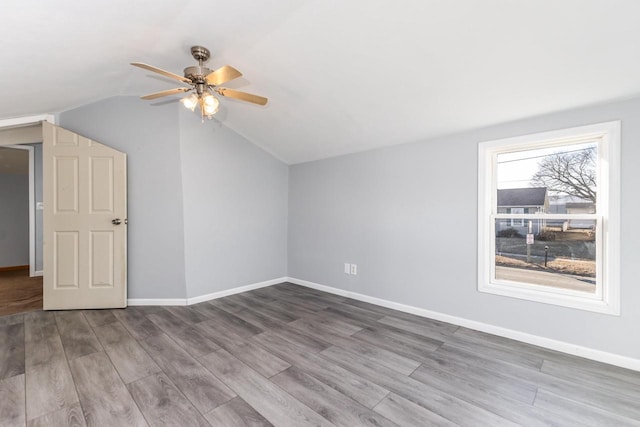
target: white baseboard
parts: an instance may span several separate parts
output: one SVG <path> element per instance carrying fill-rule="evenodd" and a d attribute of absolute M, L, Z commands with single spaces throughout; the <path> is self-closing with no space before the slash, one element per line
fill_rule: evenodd
<path fill-rule="evenodd" d="M 299 279 L 289 277 L 283 280 L 299 285 L 342 296 L 401 311 L 436 320 L 442 321 L 472 329 L 508 338 L 534 345 L 597 361 L 633 370 L 640 371 L 640 359 L 633 358 L 586 347 L 522 332 L 498 326 L 420 308 L 344 290 Z"/>
<path fill-rule="evenodd" d="M 190 305 L 215 299 L 260 288 L 269 286 L 287 281 L 287 277 L 279 278 L 238 287 L 191 298 L 168 298 L 146 299 L 127 299 L 127 306 L 145 306 L 149 305 L 168 306 L 181 306 Z"/>
<path fill-rule="evenodd" d="M 186 300 L 186 304 L 189 305 L 198 303 L 219 298 L 260 288 L 270 286 L 276 284 L 282 283 L 287 281 L 287 277 L 278 278 L 253 284 L 243 286 L 200 296 L 189 298 Z"/>
<path fill-rule="evenodd" d="M 186 299 L 182 298 L 157 298 L 153 299 L 127 299 L 127 306 L 148 306 L 152 305 L 163 306 L 182 306 L 187 305 Z"/>

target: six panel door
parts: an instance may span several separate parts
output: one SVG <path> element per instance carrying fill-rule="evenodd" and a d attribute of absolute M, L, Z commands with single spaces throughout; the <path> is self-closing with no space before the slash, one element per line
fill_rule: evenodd
<path fill-rule="evenodd" d="M 126 242 L 127 211 L 126 198 L 126 154 L 54 125 L 44 122 L 43 128 L 44 238 L 44 283 L 43 308 L 47 310 L 70 309 L 120 308 L 126 306 Z"/>

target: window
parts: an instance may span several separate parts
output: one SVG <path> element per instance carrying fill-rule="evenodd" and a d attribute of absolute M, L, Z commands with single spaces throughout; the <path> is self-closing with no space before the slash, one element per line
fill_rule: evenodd
<path fill-rule="evenodd" d="M 619 183 L 620 121 L 599 124 L 479 143 L 478 232 L 478 291 L 610 314 L 619 314 Z"/>
<path fill-rule="evenodd" d="M 523 227 L 524 225 L 524 220 L 521 216 L 521 218 L 511 218 L 511 226 L 516 226 Z M 509 213 L 516 214 L 524 214 L 525 209 L 523 208 L 508 208 L 507 212 Z"/>

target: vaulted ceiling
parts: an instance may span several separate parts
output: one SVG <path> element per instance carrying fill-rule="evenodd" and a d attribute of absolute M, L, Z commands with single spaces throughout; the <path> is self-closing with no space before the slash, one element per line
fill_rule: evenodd
<path fill-rule="evenodd" d="M 207 1 L 109 0 L 4 0 L 1 5 L 0 119 L 44 113 L 54 113 L 116 95 L 139 95 L 176 87 L 176 83 L 129 65 L 132 61 L 145 62 L 179 74 L 194 62 L 188 49 L 197 43 L 212 50 L 211 69 L 230 63 L 245 75 L 227 86 L 269 97 L 269 104 L 265 108 L 225 98 L 216 119 L 288 163 L 296 163 L 380 147 L 416 141 L 531 116 L 640 95 L 640 3 L 636 0 L 401 0 L 267 0 Z"/>

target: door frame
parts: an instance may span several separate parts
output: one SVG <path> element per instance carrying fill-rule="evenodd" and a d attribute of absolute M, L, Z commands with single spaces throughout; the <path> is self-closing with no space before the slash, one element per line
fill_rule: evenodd
<path fill-rule="evenodd" d="M 29 154 L 29 237 L 30 277 L 42 276 L 44 272 L 44 262 L 43 265 L 43 270 L 35 271 L 35 179 L 34 147 L 22 145 L 16 145 L 16 143 L 0 141 L 0 146 L 10 148 L 28 150 Z M 0 130 L 40 124 L 44 121 L 55 124 L 55 116 L 48 114 L 43 115 L 27 116 L 9 119 L 0 119 Z M 32 141 L 30 142 L 24 142 L 24 144 L 41 142 L 43 141 Z M 44 183 L 44 175 L 43 177 L 43 185 Z M 45 231 L 43 228 L 43 236 Z M 22 142 L 17 143 L 22 144 Z"/>
<path fill-rule="evenodd" d="M 35 180 L 35 172 L 34 168 L 35 164 L 34 155 L 35 150 L 33 146 L 23 145 L 2 145 L 3 148 L 22 150 L 28 151 L 28 176 L 29 186 L 28 190 L 29 216 L 29 265 L 30 277 L 41 276 L 43 275 L 43 270 L 36 271 L 35 261 Z"/>

